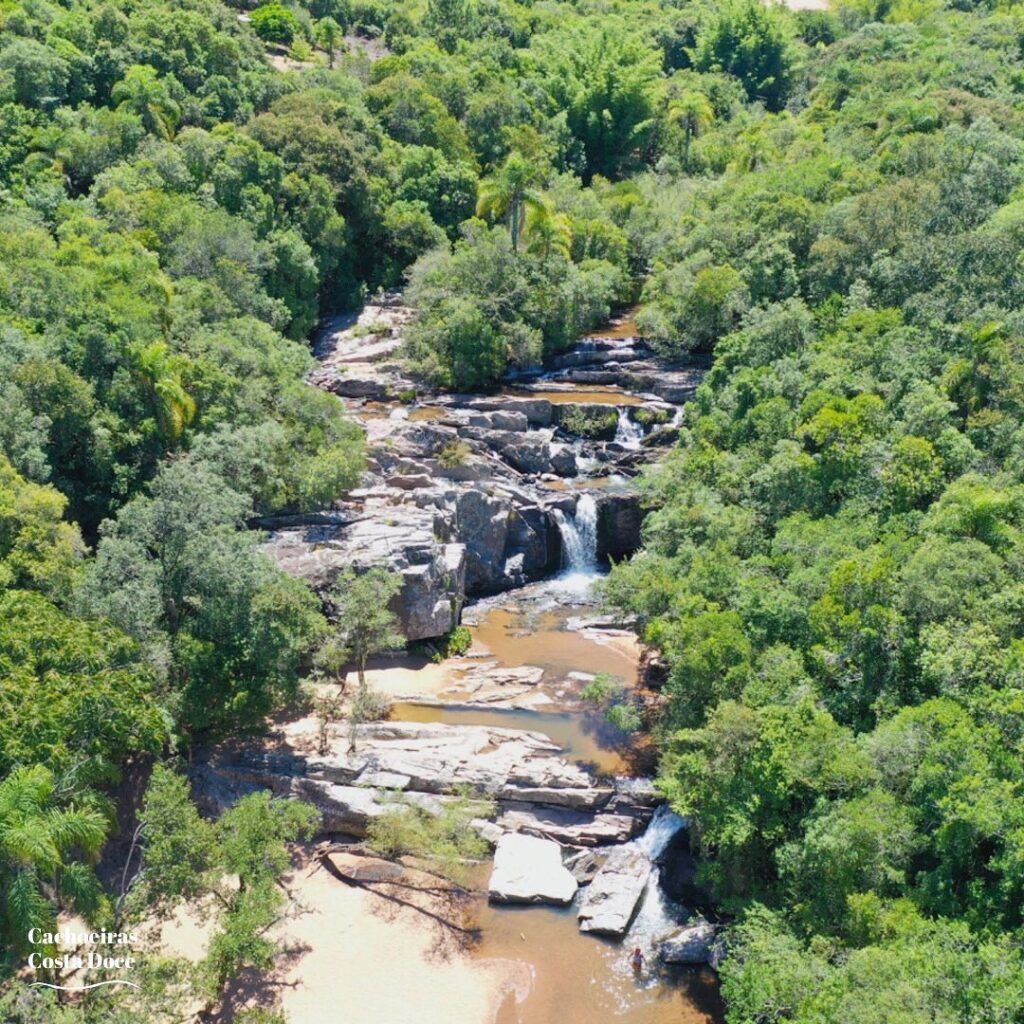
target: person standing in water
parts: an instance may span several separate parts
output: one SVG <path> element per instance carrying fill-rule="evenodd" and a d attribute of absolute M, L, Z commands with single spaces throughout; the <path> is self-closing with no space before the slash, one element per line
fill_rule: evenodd
<path fill-rule="evenodd" d="M 642 950 L 640 947 L 636 947 L 631 955 L 631 963 L 634 974 L 638 975 L 642 972 L 644 965 L 644 958 Z"/>

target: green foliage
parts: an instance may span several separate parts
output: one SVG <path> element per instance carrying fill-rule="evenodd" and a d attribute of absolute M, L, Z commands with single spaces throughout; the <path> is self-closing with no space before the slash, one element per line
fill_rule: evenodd
<path fill-rule="evenodd" d="M 276 3 L 268 3 L 258 7 L 251 13 L 251 21 L 253 29 L 260 38 L 268 42 L 290 44 L 300 32 L 300 25 L 294 13 L 286 6 Z"/>
<path fill-rule="evenodd" d="M 601 438 L 607 440 L 614 436 L 618 422 L 618 414 L 616 410 L 600 410 L 577 405 L 573 405 L 560 411 L 558 423 L 560 428 L 573 435 L 586 438 Z"/>
<path fill-rule="evenodd" d="M 619 677 L 600 672 L 580 692 L 581 699 L 600 708 L 606 719 L 614 728 L 623 733 L 630 733 L 638 731 L 644 722 L 632 693 Z"/>
<path fill-rule="evenodd" d="M 466 442 L 459 440 L 454 440 L 444 445 L 437 453 L 437 459 L 440 466 L 445 469 L 454 469 L 465 465 L 473 450 Z"/>
<path fill-rule="evenodd" d="M 52 773 L 42 765 L 16 768 L 0 782 L 0 892 L 4 893 L 0 928 L 6 953 L 21 953 L 30 948 L 28 933 L 33 928 L 51 932 L 56 930 L 58 900 L 94 920 L 105 908 L 105 901 L 97 879 L 85 862 L 70 859 L 77 852 L 94 861 L 107 833 L 107 821 L 94 807 L 60 807 Z"/>
<path fill-rule="evenodd" d="M 20 764 L 45 763 L 62 777 L 69 789 L 117 781 L 121 764 L 130 756 L 157 753 L 168 734 L 167 718 L 155 699 L 153 673 L 144 665 L 135 642 L 113 627 L 71 617 L 39 595 L 20 591 L 0 592 L 0 733 L 0 771 L 5 772 Z"/>
<path fill-rule="evenodd" d="M 452 631 L 433 644 L 435 649 L 431 659 L 436 662 L 440 662 L 450 658 L 462 656 L 468 652 L 473 642 L 473 635 L 467 626 L 456 626 Z"/>
<path fill-rule="evenodd" d="M 133 919 L 153 913 L 166 918 L 185 901 L 208 900 L 207 905 L 214 908 L 215 929 L 200 970 L 209 994 L 217 994 L 228 979 L 247 967 L 268 968 L 279 949 L 267 933 L 283 912 L 285 898 L 276 882 L 292 866 L 286 843 L 310 838 L 320 821 L 316 809 L 295 800 L 275 800 L 264 790 L 245 795 L 213 825 L 200 818 L 189 799 L 187 781 L 159 764 L 154 770 L 140 817 L 143 830 L 143 864 L 129 891 L 125 909 Z"/>
<path fill-rule="evenodd" d="M 180 728 L 187 732 L 221 730 L 232 724 L 253 724 L 278 703 L 295 694 L 301 661 L 318 639 L 324 624 L 315 598 L 306 586 L 280 572 L 256 549 L 257 535 L 239 530 L 248 503 L 205 466 L 187 461 L 167 464 L 155 479 L 150 496 L 136 498 L 122 509 L 116 521 L 107 523 L 94 562 L 78 596 L 83 609 L 109 619 L 140 643 L 157 669 Z"/>
<path fill-rule="evenodd" d="M 397 618 L 389 607 L 403 585 L 399 575 L 378 566 L 358 574 L 351 569 L 343 571 L 334 585 L 331 598 L 337 623 L 338 640 L 346 646 L 358 670 L 361 688 L 365 685 L 365 672 L 367 661 L 371 656 L 404 646 L 405 638 L 399 630 Z"/>
<path fill-rule="evenodd" d="M 731 0 L 727 3 L 717 6 L 713 15 L 699 33 L 692 57 L 694 67 L 699 71 L 725 71 L 736 76 L 743 84 L 749 99 L 763 101 L 769 110 L 780 110 L 784 104 L 790 90 L 792 55 L 786 37 L 784 23 L 775 10 L 751 0 Z"/>
<path fill-rule="evenodd" d="M 432 869 L 456 881 L 466 878 L 467 861 L 484 859 L 490 850 L 488 844 L 476 831 L 472 823 L 474 818 L 487 818 L 494 813 L 493 802 L 468 793 L 447 798 L 436 815 L 405 802 L 400 793 L 383 813 L 372 818 L 368 826 L 368 842 L 379 855 L 392 859 L 408 856 L 428 861 Z"/>

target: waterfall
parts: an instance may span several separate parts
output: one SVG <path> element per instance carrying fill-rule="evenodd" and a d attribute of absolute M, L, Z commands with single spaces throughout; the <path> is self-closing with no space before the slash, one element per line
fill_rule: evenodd
<path fill-rule="evenodd" d="M 597 505 L 593 495 L 585 494 L 578 499 L 574 516 L 570 518 L 559 510 L 555 510 L 555 515 L 561 536 L 563 549 L 563 566 L 575 572 L 588 572 L 594 569 L 597 563 Z"/>
<path fill-rule="evenodd" d="M 626 947 L 630 949 L 640 947 L 646 956 L 651 957 L 657 943 L 677 928 L 688 917 L 688 912 L 669 898 L 660 885 L 660 868 L 655 862 L 661 857 L 673 836 L 687 824 L 686 820 L 671 810 L 666 803 L 658 806 L 645 832 L 630 844 L 645 853 L 653 864 L 639 910 L 629 929 Z"/>
<path fill-rule="evenodd" d="M 625 408 L 620 408 L 618 415 L 618 423 L 614 441 L 627 449 L 639 449 L 644 433 L 642 427 L 630 418 Z"/>
<path fill-rule="evenodd" d="M 668 804 L 660 804 L 656 809 L 654 814 L 643 835 L 633 841 L 633 845 L 642 851 L 653 861 L 657 860 L 663 853 L 669 842 L 676 833 L 687 825 L 686 820 L 671 810 Z"/>

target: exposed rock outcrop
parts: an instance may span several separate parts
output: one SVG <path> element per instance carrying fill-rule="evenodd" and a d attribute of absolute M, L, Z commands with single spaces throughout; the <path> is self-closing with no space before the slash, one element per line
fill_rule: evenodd
<path fill-rule="evenodd" d="M 488 893 L 491 901 L 506 903 L 549 903 L 557 905 L 569 905 L 578 889 L 576 879 L 563 865 L 559 846 L 553 841 L 517 834 L 506 834 L 497 842 Z"/>
<path fill-rule="evenodd" d="M 599 496 L 597 500 L 597 554 L 600 559 L 620 559 L 631 555 L 640 547 L 643 512 L 638 494 L 632 493 L 619 494 L 608 493 Z"/>
<path fill-rule="evenodd" d="M 717 967 L 722 955 L 722 949 L 715 926 L 704 920 L 699 920 L 685 926 L 659 943 L 658 950 L 659 957 L 664 963 L 693 965 L 706 964 Z"/>
<path fill-rule="evenodd" d="M 496 823 L 500 832 L 521 832 L 582 846 L 624 841 L 641 829 L 651 810 L 635 797 L 628 782 L 605 784 L 585 769 L 561 758 L 559 747 L 542 734 L 513 729 L 410 722 L 380 722 L 358 727 L 356 749 L 349 752 L 347 734 L 335 736 L 326 755 L 315 754 L 316 723 L 308 718 L 282 728 L 277 749 L 269 752 L 244 745 L 226 745 L 198 759 L 193 774 L 197 794 L 211 810 L 220 811 L 254 788 L 268 788 L 277 795 L 308 799 L 322 812 L 325 830 L 363 836 L 369 820 L 385 811 L 396 791 L 428 810 L 438 810 L 452 794 L 465 788 L 497 800 Z"/>
<path fill-rule="evenodd" d="M 626 933 L 641 901 L 651 870 L 651 862 L 644 852 L 632 846 L 623 846 L 613 850 L 586 890 L 578 913 L 580 931 L 619 937 Z"/>

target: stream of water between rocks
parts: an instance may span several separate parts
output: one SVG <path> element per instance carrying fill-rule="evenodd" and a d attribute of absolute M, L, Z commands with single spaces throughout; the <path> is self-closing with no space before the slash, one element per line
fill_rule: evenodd
<path fill-rule="evenodd" d="M 388 563 L 403 575 L 402 626 L 409 638 L 433 638 L 461 622 L 470 626 L 475 644 L 467 656 L 444 665 L 454 681 L 448 690 L 400 699 L 392 707 L 393 721 L 507 728 L 542 733 L 560 746 L 564 760 L 585 766 L 599 780 L 650 775 L 655 767 L 649 741 L 619 733 L 579 697 L 584 686 L 601 672 L 638 686 L 639 650 L 629 631 L 601 619 L 590 589 L 609 562 L 636 549 L 642 512 L 628 479 L 674 440 L 680 407 L 699 382 L 700 368 L 661 365 L 625 317 L 554 360 L 544 373 L 520 376 L 495 396 L 423 394 L 392 361 L 408 311 L 387 304 L 367 310 L 357 324 L 325 332 L 317 349 L 322 362 L 314 382 L 342 397 L 367 431 L 371 468 L 369 482 L 344 509 L 311 522 L 274 523 L 267 550 L 283 567 L 323 588 L 338 565 Z M 709 968 L 660 964 L 657 943 L 687 919 L 689 912 L 666 897 L 654 866 L 627 935 L 618 942 L 579 932 L 577 901 L 564 908 L 481 903 L 474 909 L 481 936 L 473 956 L 513 963 L 519 980 L 497 1011 L 496 1024 L 715 1024 L 723 1019 L 715 975 Z M 683 823 L 659 811 L 645 832 L 626 843 L 654 861 Z M 645 955 L 642 970 L 635 970 L 630 954 L 639 946 Z"/>

